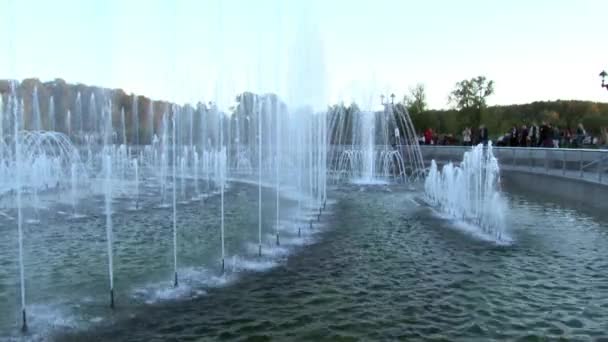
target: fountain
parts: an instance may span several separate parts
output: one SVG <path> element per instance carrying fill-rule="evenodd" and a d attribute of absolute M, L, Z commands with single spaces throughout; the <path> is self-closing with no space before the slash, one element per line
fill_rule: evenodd
<path fill-rule="evenodd" d="M 384 184 L 391 179 L 397 182 L 413 181 L 421 178 L 424 173 L 424 165 L 414 128 L 406 108 L 401 105 L 383 103 L 384 110 L 377 112 L 369 110 L 361 110 L 354 104 L 349 107 L 335 106 L 330 112 L 329 124 L 330 140 L 333 150 L 331 156 L 331 168 L 335 181 L 348 181 L 361 184 Z"/>
<path fill-rule="evenodd" d="M 217 251 L 221 260 L 221 270 L 228 280 L 231 272 L 225 261 L 234 257 L 231 241 L 233 235 L 226 219 L 227 196 L 232 196 L 230 182 L 256 185 L 257 195 L 253 207 L 257 213 L 251 237 L 256 246 L 254 256 L 259 264 L 272 263 L 272 258 L 283 253 L 293 244 L 288 227 L 293 224 L 293 235 L 314 234 L 302 231 L 300 226 L 309 209 L 318 220 L 327 196 L 326 186 L 327 148 L 321 145 L 328 143 L 326 115 L 307 108 L 291 109 L 275 95 L 242 94 L 240 102 L 232 114 L 223 112 L 214 104 L 189 107 L 167 106 L 162 114 L 158 137 L 154 135 L 153 108 L 151 104 L 145 117 L 149 126 L 143 131 L 149 134 L 138 146 L 135 126 L 122 104 L 111 91 L 77 91 L 66 107 L 66 98 L 48 96 L 59 93 L 43 85 L 36 87 L 31 97 L 20 98 L 18 89 L 12 89 L 7 102 L 1 102 L 0 125 L 8 122 L 6 113 L 10 113 L 13 129 L 11 135 L 1 129 L 3 136 L 0 154 L 0 195 L 15 199 L 16 227 L 19 233 L 15 255 L 19 253 L 22 327 L 38 329 L 39 319 L 27 320 L 26 309 L 27 249 L 22 245 L 28 241 L 24 235 L 25 225 L 37 223 L 54 227 L 77 222 L 84 227 L 95 226 L 98 219 L 105 232 L 103 276 L 92 283 L 109 282 L 110 308 L 116 308 L 115 277 L 129 281 L 116 265 L 125 249 L 122 232 L 127 228 L 118 225 L 124 215 L 136 215 L 152 208 L 170 212 L 172 256 L 173 292 L 185 291 L 192 286 L 191 274 L 185 271 L 192 259 L 181 261 L 182 248 L 187 248 L 189 241 L 181 241 L 182 234 L 192 234 L 178 227 L 178 215 L 182 215 L 181 206 L 188 206 L 196 199 L 201 199 L 201 207 L 217 193 L 220 246 Z M 265 221 L 274 226 L 268 229 L 277 247 L 263 256 Z M 285 196 L 296 196 L 298 206 L 295 220 L 290 225 L 284 222 L 293 214 L 285 203 Z M 38 120 L 39 110 L 37 102 L 49 103 L 48 121 Z M 30 101 L 34 120 L 30 122 L 24 119 L 24 100 Z M 33 304 L 46 304 L 39 295 L 32 297 Z M 82 237 L 82 243 L 87 244 L 96 239 Z M 60 282 L 69 288 L 69 277 Z M 82 103 L 82 97 L 89 97 L 88 105 Z M 61 104 L 62 110 L 55 110 L 55 103 Z M 265 189 L 273 195 L 264 198 Z M 24 121 L 32 126 L 24 130 Z M 135 108 L 137 97 L 131 97 Z M 86 252 L 96 250 L 89 246 Z"/>
<path fill-rule="evenodd" d="M 424 185 L 427 201 L 444 213 L 455 219 L 470 223 L 478 227 L 481 236 L 500 241 L 510 241 L 505 231 L 506 227 L 505 221 L 506 203 L 499 190 L 499 171 L 498 162 L 493 153 L 491 141 L 486 148 L 480 144 L 464 154 L 462 162 L 457 167 L 452 163 L 447 163 L 440 172 L 434 159 Z"/>
<path fill-rule="evenodd" d="M 88 303 L 107 299 L 108 283 L 111 309 L 117 307 L 117 298 L 125 299 L 124 307 L 128 308 L 133 304 L 131 296 L 116 295 L 115 279 L 129 285 L 119 289 L 145 286 L 159 278 L 166 279 L 172 273 L 173 287 L 164 282 L 164 291 L 178 297 L 188 296 L 198 279 L 190 272 L 197 262 L 206 270 L 218 270 L 217 257 L 221 258 L 221 281 L 229 281 L 242 268 L 238 264 L 249 255 L 255 259 L 253 265 L 271 265 L 305 240 L 293 237 L 314 234 L 317 230 L 303 231 L 300 226 L 309 216 L 319 220 L 327 198 L 326 176 L 328 148 L 328 115 L 303 103 L 293 107 L 274 94 L 239 93 L 237 104 L 225 111 L 213 102 L 182 106 L 149 102 L 149 107 L 139 96 L 79 85 L 74 91 L 60 91 L 58 82 L 36 84 L 33 90 L 14 83 L 7 101 L 0 97 L 0 187 L 2 211 L 8 218 L 14 209 L 18 233 L 14 254 L 19 256 L 19 277 L 21 293 L 22 329 L 28 328 L 26 312 L 31 315 L 29 330 L 41 330 L 40 322 L 45 320 L 26 307 L 26 288 L 30 306 L 65 305 L 66 311 L 85 312 Z M 257 193 L 251 200 L 254 220 L 236 233 L 230 216 L 233 211 L 232 200 L 241 195 L 239 191 L 252 185 Z M 29 241 L 46 238 L 46 231 L 55 241 L 69 241 L 63 250 L 54 245 L 45 252 L 58 254 L 43 265 L 28 262 Z M 139 256 L 140 250 L 154 249 L 166 244 L 167 258 L 158 262 L 164 266 L 131 278 L 132 262 L 161 258 L 157 250 L 153 255 Z M 177 219 L 191 214 L 194 202 L 200 200 L 196 212 L 218 219 L 213 224 L 203 223 L 199 232 Z M 202 252 L 205 258 L 191 257 L 196 232 L 205 237 L 211 230 L 214 235 L 212 247 Z M 55 284 L 44 283 L 48 279 L 56 279 L 54 272 L 63 274 L 80 267 L 92 270 L 74 278 L 63 277 Z M 65 254 L 78 253 L 81 262 L 67 265 L 57 263 Z M 126 215 L 136 218 L 167 218 L 166 223 L 140 224 Z M 254 244 L 253 251 L 238 250 L 233 240 L 236 234 L 243 245 Z M 35 221 L 45 228 L 30 236 L 27 225 Z M 17 312 L 18 308 L 10 306 L 0 308 L 0 313 Z M 31 279 L 37 284 L 32 295 L 25 283 Z M 61 298 L 61 304 L 50 303 L 50 297 Z M 157 227 L 171 229 L 165 232 L 155 235 Z M 4 131 L 9 118 L 13 132 Z M 138 115 L 142 102 L 147 111 Z M 160 110 L 156 128 L 155 109 Z M 235 260 L 232 269 L 225 261 Z M 100 240 L 103 249 L 95 249 Z M 297 201 L 297 212 L 291 205 Z M 208 205 L 213 209 L 201 210 Z"/>

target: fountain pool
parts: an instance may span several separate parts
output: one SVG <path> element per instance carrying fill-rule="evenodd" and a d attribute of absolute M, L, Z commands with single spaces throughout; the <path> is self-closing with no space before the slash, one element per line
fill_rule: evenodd
<path fill-rule="evenodd" d="M 553 198 L 531 199 L 527 194 L 504 189 L 503 195 L 510 208 L 507 220 L 512 226 L 513 243 L 504 245 L 488 242 L 460 229 L 457 220 L 438 216 L 430 207 L 417 204 L 424 191 L 406 186 L 343 185 L 329 190 L 335 202 L 325 217 L 323 230 L 317 232 L 310 245 L 288 258 L 251 265 L 239 258 L 239 281 L 224 283 L 209 275 L 200 275 L 200 285 L 183 300 L 156 300 L 120 310 L 123 316 L 81 329 L 65 329 L 52 336 L 63 341 L 93 339 L 143 341 L 156 338 L 171 339 L 234 339 L 251 338 L 285 340 L 294 339 L 327 340 L 339 339 L 360 340 L 438 339 L 449 340 L 522 340 L 549 339 L 588 340 L 606 338 L 608 317 L 608 253 L 605 246 L 608 242 L 607 217 L 601 213 L 585 214 L 569 208 Z M 233 189 L 230 202 L 256 198 L 257 192 Z M 230 207 L 244 221 L 246 216 L 255 219 L 255 210 L 238 210 L 236 205 Z"/>

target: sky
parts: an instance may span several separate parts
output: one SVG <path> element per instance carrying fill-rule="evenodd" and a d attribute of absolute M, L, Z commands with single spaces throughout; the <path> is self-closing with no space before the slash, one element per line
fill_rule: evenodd
<path fill-rule="evenodd" d="M 449 108 L 448 96 L 457 81 L 481 75 L 495 81 L 495 94 L 489 100 L 489 104 L 513 104 L 541 100 L 574 99 L 608 102 L 608 92 L 600 87 L 599 71 L 608 68 L 608 1 L 604 0 L 424 0 L 332 0 L 288 0 L 0 0 L 0 78 L 39 78 L 44 81 L 60 77 L 70 82 L 117 88 L 155 98 L 179 102 L 214 101 L 228 105 L 237 93 L 247 90 L 258 92 L 276 92 L 289 101 L 320 105 L 353 100 L 369 107 L 380 101 L 380 95 L 394 93 L 400 98 L 419 82 L 425 85 L 430 108 Z"/>

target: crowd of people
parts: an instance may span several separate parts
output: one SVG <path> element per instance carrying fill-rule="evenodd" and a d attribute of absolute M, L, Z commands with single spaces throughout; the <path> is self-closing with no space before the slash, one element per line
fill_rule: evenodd
<path fill-rule="evenodd" d="M 493 140 L 494 145 L 499 146 L 524 147 L 571 148 L 589 147 L 608 144 L 608 129 L 603 129 L 601 137 L 595 137 L 589 134 L 580 122 L 574 130 L 567 128 L 561 128 L 548 122 L 542 122 L 539 126 L 535 123 L 529 126 L 523 125 L 520 127 L 514 126 L 506 133 Z M 486 126 L 482 124 L 476 131 L 467 126 L 458 137 L 452 134 L 438 134 L 428 127 L 419 138 L 419 143 L 427 145 L 476 145 L 480 143 L 486 144 L 489 140 L 488 130 Z"/>

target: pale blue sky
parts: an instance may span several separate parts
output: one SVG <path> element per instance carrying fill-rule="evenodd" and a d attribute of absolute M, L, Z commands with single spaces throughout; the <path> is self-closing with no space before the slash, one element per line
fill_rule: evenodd
<path fill-rule="evenodd" d="M 375 101 L 381 92 L 393 92 L 400 96 L 419 81 L 427 86 L 429 104 L 435 108 L 447 107 L 447 96 L 456 81 L 482 74 L 496 81 L 496 94 L 490 102 L 496 104 L 522 103 L 535 100 L 572 99 L 608 101 L 608 91 L 599 87 L 599 71 L 608 68 L 608 0 L 512 0 L 508 1 L 468 0 L 455 1 L 441 0 L 414 1 L 400 0 L 355 1 L 351 0 L 318 1 L 240 0 L 107 0 L 0 0 L 0 40 L 4 45 L 0 56 L 0 78 L 38 77 L 45 80 L 61 77 L 67 81 L 116 87 L 158 98 L 185 101 L 226 99 L 245 89 L 280 92 L 285 98 L 297 93 L 320 102 L 354 98 L 373 97 Z"/>

